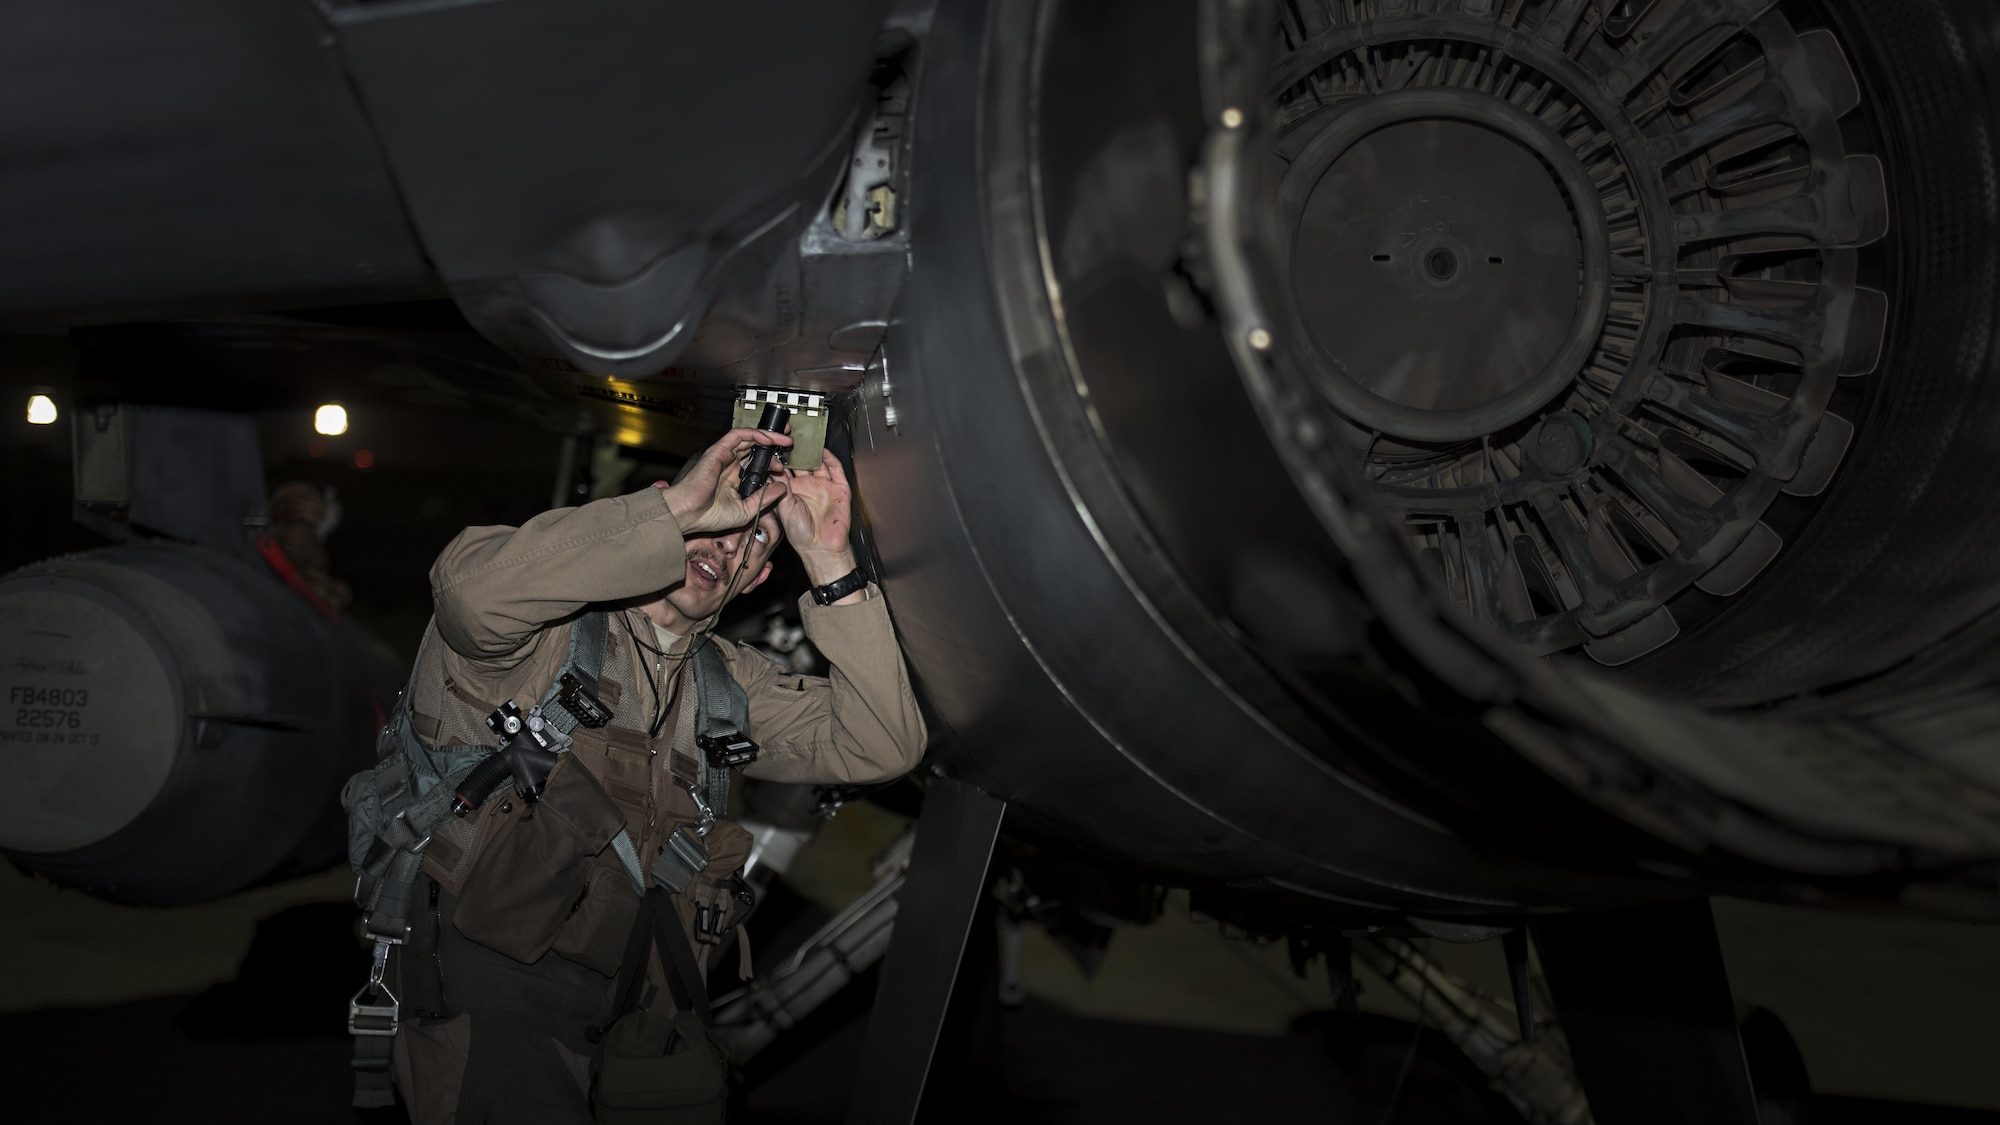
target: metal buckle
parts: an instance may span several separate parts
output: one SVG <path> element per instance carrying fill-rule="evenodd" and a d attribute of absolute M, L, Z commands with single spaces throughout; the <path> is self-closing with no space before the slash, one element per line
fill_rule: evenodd
<path fill-rule="evenodd" d="M 359 1036 L 395 1036 L 398 1030 L 400 1006 L 396 997 L 385 986 L 380 988 L 380 994 L 387 999 L 387 1003 L 364 1003 L 363 999 L 372 989 L 364 988 L 350 999 L 347 1026 L 349 1034 Z"/>
<path fill-rule="evenodd" d="M 560 754 L 568 751 L 572 744 L 571 737 L 559 727 L 555 725 L 539 704 L 531 706 L 526 723 L 527 731 L 542 748 Z"/>
<path fill-rule="evenodd" d="M 716 822 L 716 813 L 702 795 L 698 785 L 689 785 L 688 791 L 697 809 L 698 814 L 695 824 L 695 831 L 697 836 L 705 838 L 713 828 Z"/>
<path fill-rule="evenodd" d="M 386 955 L 385 946 L 399 946 L 406 943 L 412 930 L 411 926 L 406 924 L 399 935 L 391 935 L 373 930 L 370 925 L 373 915 L 365 915 L 363 921 L 363 931 L 367 939 L 376 943 L 376 953 L 378 960 Z M 371 981 L 379 984 L 380 965 L 371 969 Z"/>
<path fill-rule="evenodd" d="M 651 875 L 672 894 L 679 894 L 684 890 L 695 874 L 705 869 L 709 861 L 704 842 L 689 835 L 680 828 L 676 828 L 668 835 L 664 849 L 651 866 Z"/>
<path fill-rule="evenodd" d="M 375 943 L 368 982 L 350 998 L 347 1029 L 350 1034 L 361 1036 L 394 1036 L 398 1030 L 400 1014 L 400 1001 L 383 981 L 389 946 L 403 942 L 378 937 Z M 363 1002 L 372 998 L 377 1002 Z"/>
<path fill-rule="evenodd" d="M 724 899 L 712 904 L 697 904 L 695 908 L 695 918 L 694 935 L 695 940 L 704 944 L 719 944 L 729 909 L 728 899 Z"/>
<path fill-rule="evenodd" d="M 712 769 L 726 769 L 742 767 L 755 761 L 759 753 L 758 745 L 733 727 L 721 733 L 704 734 L 698 735 L 697 742 Z"/>
<path fill-rule="evenodd" d="M 608 723 L 612 714 L 590 688 L 586 687 L 574 672 L 565 672 L 558 681 L 561 687 L 557 701 L 585 728 L 600 728 Z"/>

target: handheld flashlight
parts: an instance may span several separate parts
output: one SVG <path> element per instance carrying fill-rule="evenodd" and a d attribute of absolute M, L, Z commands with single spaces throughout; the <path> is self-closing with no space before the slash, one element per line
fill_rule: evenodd
<path fill-rule="evenodd" d="M 748 498 L 764 486 L 769 476 L 771 460 L 777 449 L 769 445 L 758 445 L 750 451 L 746 459 L 739 486 L 739 496 Z M 778 433 L 782 431 L 789 416 L 788 409 L 775 403 L 766 404 L 756 428 L 771 433 Z"/>

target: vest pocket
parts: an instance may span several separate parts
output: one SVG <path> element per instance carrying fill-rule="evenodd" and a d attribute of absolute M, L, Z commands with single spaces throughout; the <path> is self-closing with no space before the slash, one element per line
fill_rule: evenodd
<path fill-rule="evenodd" d="M 627 939 L 635 923 L 640 900 L 625 869 L 613 850 L 607 848 L 590 861 L 585 890 L 573 904 L 575 908 L 556 934 L 551 951 L 609 977 L 618 974 Z"/>
<path fill-rule="evenodd" d="M 507 790 L 491 799 L 485 817 L 499 819 L 461 884 L 454 924 L 469 939 L 526 964 L 537 961 L 552 948 L 558 934 L 591 897 L 595 859 L 625 825 L 625 817 L 590 774 L 565 753 L 550 774 L 540 801 L 531 804 Z"/>

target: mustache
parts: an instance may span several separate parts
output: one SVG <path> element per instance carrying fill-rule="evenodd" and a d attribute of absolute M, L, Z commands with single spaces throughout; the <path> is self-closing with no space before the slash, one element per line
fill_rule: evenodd
<path fill-rule="evenodd" d="M 686 550 L 685 555 L 686 564 L 691 564 L 698 562 L 706 563 L 719 580 L 728 580 L 741 562 L 749 556 L 747 546 L 736 559 L 717 551 L 705 548 Z"/>

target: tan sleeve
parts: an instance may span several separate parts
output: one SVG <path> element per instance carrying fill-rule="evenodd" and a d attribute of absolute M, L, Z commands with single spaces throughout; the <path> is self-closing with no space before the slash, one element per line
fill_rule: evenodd
<path fill-rule="evenodd" d="M 748 697 L 752 736 L 760 745 L 759 757 L 743 771 L 752 778 L 797 783 L 838 784 L 868 783 L 890 779 L 914 769 L 924 751 L 927 733 L 881 591 L 871 586 L 867 601 L 843 606 L 819 606 L 806 597 L 801 599 L 803 623 L 808 636 L 832 666 L 829 677 L 802 676 L 786 672 L 760 654 L 724 646 L 732 671 Z"/>
<path fill-rule="evenodd" d="M 658 592 L 682 576 L 685 565 L 683 535 L 659 488 L 649 487 L 635 493 L 542 513 L 518 527 L 496 526 L 466 528 L 444 549 L 430 572 L 439 635 L 454 653 L 490 669 L 508 668 L 526 657 L 543 629 L 590 604 L 628 599 Z"/>

